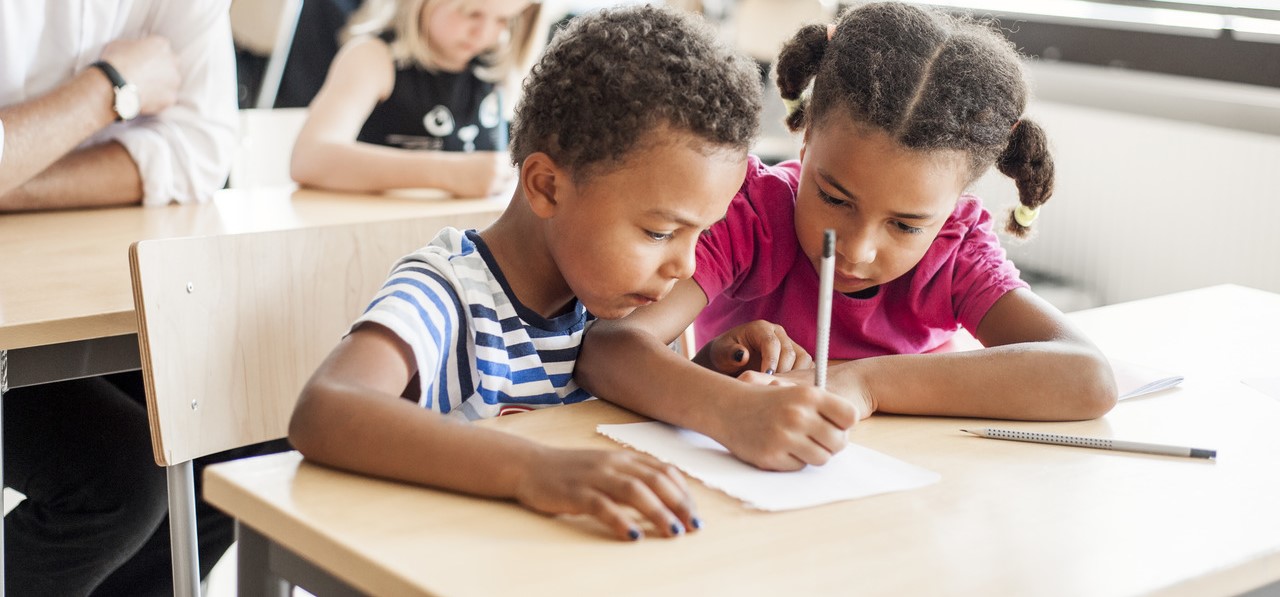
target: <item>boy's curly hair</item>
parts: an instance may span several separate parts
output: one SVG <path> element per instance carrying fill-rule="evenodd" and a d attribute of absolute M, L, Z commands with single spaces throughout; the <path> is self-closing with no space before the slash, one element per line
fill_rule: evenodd
<path fill-rule="evenodd" d="M 713 147 L 747 151 L 758 133 L 762 83 L 755 63 L 731 50 L 700 17 L 662 6 L 631 6 L 596 12 L 576 18 L 558 33 L 524 82 L 522 98 L 514 113 L 510 151 L 515 164 L 520 165 L 533 152 L 544 152 L 578 179 L 592 175 L 596 167 L 620 162 L 648 132 L 664 126 L 689 131 Z"/>
<path fill-rule="evenodd" d="M 986 23 L 909 4 L 881 3 L 862 5 L 843 14 L 829 40 L 827 26 L 813 25 L 801 29 L 782 49 L 777 66 L 777 83 L 783 99 L 798 100 L 812 79 L 812 95 L 789 114 L 787 123 L 794 131 L 819 122 L 829 111 L 840 107 L 854 122 L 884 131 L 904 147 L 919 150 L 953 149 L 968 154 L 971 180 L 977 180 L 992 164 L 1016 182 L 1022 205 L 1035 209 L 1048 200 L 1053 190 L 1054 166 L 1044 131 L 1035 123 L 1022 117 L 1029 95 L 1019 55 L 1012 44 Z M 1023 237 L 1028 229 L 1011 216 L 1007 230 Z"/>

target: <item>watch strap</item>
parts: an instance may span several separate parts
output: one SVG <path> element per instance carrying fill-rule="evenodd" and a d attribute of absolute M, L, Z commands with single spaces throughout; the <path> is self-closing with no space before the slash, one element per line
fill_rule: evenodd
<path fill-rule="evenodd" d="M 111 65 L 104 61 L 96 61 L 89 66 L 96 67 L 102 71 L 108 78 L 114 87 L 118 89 L 128 84 L 118 71 Z"/>

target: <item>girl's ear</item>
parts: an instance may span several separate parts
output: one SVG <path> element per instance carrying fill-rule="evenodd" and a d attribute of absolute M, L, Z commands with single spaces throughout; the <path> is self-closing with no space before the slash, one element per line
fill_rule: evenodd
<path fill-rule="evenodd" d="M 526 157 L 520 169 L 520 185 L 531 210 L 541 218 L 547 219 L 553 217 L 559 209 L 563 197 L 558 196 L 567 191 L 567 185 L 572 185 L 572 180 L 566 171 L 559 167 L 550 156 L 542 152 L 535 152 Z"/>

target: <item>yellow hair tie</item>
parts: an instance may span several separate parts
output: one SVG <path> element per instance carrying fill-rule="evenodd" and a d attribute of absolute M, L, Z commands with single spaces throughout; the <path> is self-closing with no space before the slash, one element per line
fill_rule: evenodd
<path fill-rule="evenodd" d="M 1023 227 L 1030 227 L 1038 216 L 1039 208 L 1030 208 L 1024 205 L 1020 205 L 1014 209 L 1013 215 L 1016 222 Z"/>
<path fill-rule="evenodd" d="M 787 113 L 789 115 L 797 111 L 803 106 L 805 99 L 803 95 L 795 99 L 789 99 L 783 98 L 783 102 Z"/>

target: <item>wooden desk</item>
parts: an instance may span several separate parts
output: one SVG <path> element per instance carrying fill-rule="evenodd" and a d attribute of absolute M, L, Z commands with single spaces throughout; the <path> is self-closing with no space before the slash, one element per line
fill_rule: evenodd
<path fill-rule="evenodd" d="M 1232 595 L 1280 580 L 1280 432 L 1280 403 L 1240 384 L 1235 376 L 1265 361 L 1279 364 L 1280 296 L 1228 285 L 1083 312 L 1071 316 L 1112 355 L 1139 363 L 1187 365 L 1182 387 L 1122 403 L 1100 420 L 1071 423 L 1000 423 L 1012 427 L 1217 448 L 1217 462 L 977 439 L 958 432 L 974 420 L 876 415 L 857 426 L 854 441 L 940 473 L 943 481 L 931 487 L 784 513 L 761 513 L 693 482 L 705 530 L 676 540 L 651 539 L 629 544 L 608 538 L 589 521 L 550 519 L 513 505 L 339 472 L 302 461 L 294 452 L 209 467 L 204 497 L 241 520 L 241 595 L 272 594 L 281 576 L 327 595 L 357 591 L 379 595 L 832 595 Z M 596 401 L 487 421 L 487 425 L 558 446 L 619 448 L 594 432 L 595 424 L 637 421 L 640 417 Z M 1219 327 L 1245 321 L 1250 327 Z"/>
<path fill-rule="evenodd" d="M 146 209 L 136 207 L 7 215 L 0 216 L 0 307 L 0 351 L 10 350 L 10 387 L 137 368 L 136 322 L 127 253 L 130 242 L 149 239 L 243 233 L 458 213 L 461 222 L 476 221 L 475 215 L 490 221 L 506 207 L 505 199 L 422 200 L 311 191 L 282 186 L 220 191 L 212 202 L 195 205 L 175 205 Z M 109 348 L 132 350 L 131 367 L 111 364 L 104 370 L 42 372 L 41 367 L 98 356 L 118 357 L 118 350 L 84 352 L 86 346 L 124 336 Z M 37 358 L 25 359 L 21 350 L 67 345 L 63 350 L 79 358 L 58 359 L 44 351 Z"/>

